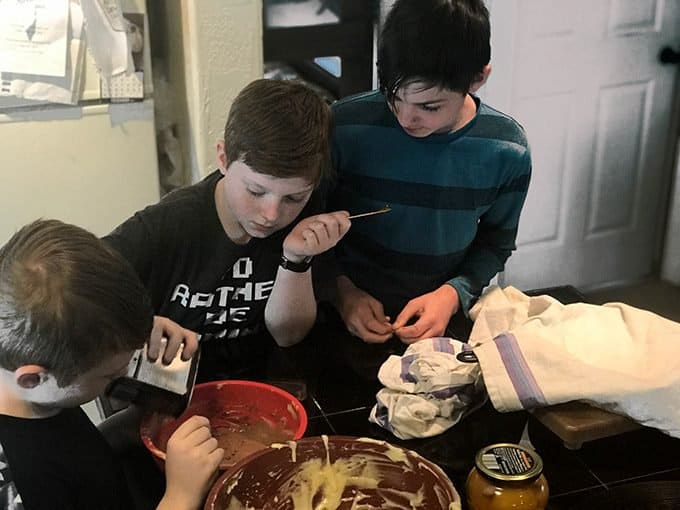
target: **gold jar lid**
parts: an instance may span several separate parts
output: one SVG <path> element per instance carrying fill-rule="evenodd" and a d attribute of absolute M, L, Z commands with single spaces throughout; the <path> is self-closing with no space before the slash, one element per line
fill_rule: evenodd
<path fill-rule="evenodd" d="M 475 460 L 475 465 L 480 472 L 491 479 L 505 481 L 524 481 L 536 478 L 543 472 L 543 462 L 539 455 L 534 451 L 517 444 L 509 443 L 497 443 L 485 447 L 478 451 Z"/>

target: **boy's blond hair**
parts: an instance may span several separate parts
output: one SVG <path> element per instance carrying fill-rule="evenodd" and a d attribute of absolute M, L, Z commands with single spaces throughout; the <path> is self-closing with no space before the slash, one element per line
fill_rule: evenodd
<path fill-rule="evenodd" d="M 20 229 L 0 250 L 0 366 L 7 370 L 15 370 L 23 365 L 32 364 L 43 366 L 53 374 L 60 386 L 66 386 L 81 374 L 94 368 L 109 356 L 140 348 L 149 337 L 153 321 L 153 312 L 146 292 L 134 271 L 124 259 L 92 234 L 79 227 L 54 220 L 39 220 Z"/>

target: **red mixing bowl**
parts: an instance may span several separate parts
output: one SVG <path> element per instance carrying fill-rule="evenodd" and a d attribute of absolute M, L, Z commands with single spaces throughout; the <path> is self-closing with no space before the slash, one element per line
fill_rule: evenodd
<path fill-rule="evenodd" d="M 242 380 L 227 380 L 199 384 L 195 386 L 190 404 L 186 410 L 177 418 L 154 412 L 143 417 L 140 427 L 141 438 L 147 449 L 151 452 L 159 466 L 163 469 L 168 439 L 181 424 L 190 417 L 196 415 L 206 416 L 210 421 L 211 430 L 226 453 L 220 467 L 224 470 L 233 465 L 242 458 L 271 444 L 300 439 L 304 435 L 307 425 L 307 414 L 300 401 L 287 392 L 269 384 Z"/>

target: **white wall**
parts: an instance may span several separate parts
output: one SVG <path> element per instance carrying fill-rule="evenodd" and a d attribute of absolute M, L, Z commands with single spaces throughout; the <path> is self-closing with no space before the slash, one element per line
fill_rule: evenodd
<path fill-rule="evenodd" d="M 166 5 L 168 19 L 164 22 L 168 35 L 168 63 L 170 83 L 174 90 L 178 108 L 186 111 L 178 116 L 179 134 L 185 152 L 184 158 L 193 182 L 216 168 L 215 159 L 215 144 L 222 136 L 228 110 L 234 98 L 243 87 L 254 79 L 262 77 L 263 71 L 262 42 L 262 0 L 169 0 Z"/>
<path fill-rule="evenodd" d="M 676 153 L 676 160 L 673 191 L 670 199 L 668 224 L 667 225 L 661 272 L 662 279 L 666 280 L 676 285 L 680 285 L 680 139 L 679 137 Z"/>

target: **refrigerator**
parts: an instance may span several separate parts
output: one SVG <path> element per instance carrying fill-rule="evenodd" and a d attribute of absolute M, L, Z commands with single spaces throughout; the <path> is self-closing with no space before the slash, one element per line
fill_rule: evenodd
<path fill-rule="evenodd" d="M 19 227 L 38 218 L 54 218 L 79 225 L 101 237 L 137 210 L 158 200 L 160 194 L 157 155 L 148 24 L 144 0 L 122 0 L 123 12 L 144 15 L 144 49 L 143 98 L 129 102 L 113 103 L 103 97 L 98 72 L 91 54 L 87 53 L 82 71 L 80 101 L 77 105 L 35 104 L 10 97 L 0 97 L 0 244 L 4 243 Z"/>

